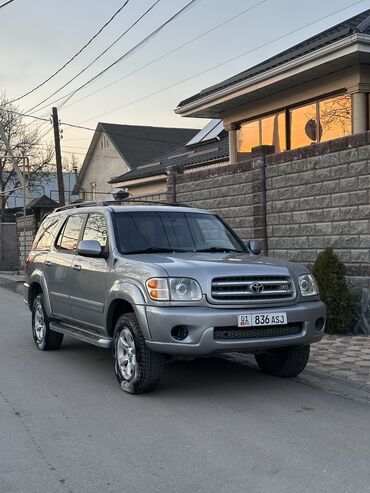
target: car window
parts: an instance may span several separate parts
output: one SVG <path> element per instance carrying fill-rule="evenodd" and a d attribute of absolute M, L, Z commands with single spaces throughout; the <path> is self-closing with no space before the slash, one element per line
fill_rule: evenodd
<path fill-rule="evenodd" d="M 107 246 L 107 227 L 106 220 L 104 215 L 100 213 L 90 213 L 85 228 L 82 240 L 94 240 L 98 241 L 103 249 Z"/>
<path fill-rule="evenodd" d="M 54 236 L 56 232 L 57 227 L 60 217 L 51 217 L 45 219 L 40 226 L 33 243 L 32 249 L 37 250 L 49 250 Z"/>
<path fill-rule="evenodd" d="M 228 229 L 217 216 L 202 213 L 164 212 L 145 211 L 132 213 L 124 212 L 115 214 L 115 223 L 118 235 L 118 246 L 121 252 L 127 253 L 140 250 L 172 248 L 187 251 L 192 251 L 208 249 L 227 249 L 239 251 L 244 251 L 244 247 L 240 240 Z"/>
<path fill-rule="evenodd" d="M 59 235 L 56 245 L 60 248 L 67 251 L 72 251 L 76 250 L 82 224 L 85 216 L 81 214 L 73 215 L 68 218 Z"/>

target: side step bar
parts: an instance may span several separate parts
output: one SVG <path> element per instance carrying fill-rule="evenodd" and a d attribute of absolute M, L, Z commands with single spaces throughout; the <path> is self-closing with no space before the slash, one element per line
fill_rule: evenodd
<path fill-rule="evenodd" d="M 50 321 L 50 329 L 54 330 L 54 331 L 69 335 L 75 338 L 83 341 L 97 346 L 103 348 L 107 349 L 111 347 L 112 343 L 112 339 L 110 338 L 95 334 L 85 330 L 60 321 Z"/>

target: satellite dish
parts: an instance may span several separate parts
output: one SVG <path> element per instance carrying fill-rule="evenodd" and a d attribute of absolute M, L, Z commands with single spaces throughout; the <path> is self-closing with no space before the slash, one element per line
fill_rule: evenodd
<path fill-rule="evenodd" d="M 309 120 L 308 120 L 305 126 L 305 132 L 309 139 L 313 141 L 317 141 L 317 123 L 316 119 L 311 119 Z M 321 124 L 319 124 L 319 137 L 321 141 L 321 139 L 323 130 Z"/>

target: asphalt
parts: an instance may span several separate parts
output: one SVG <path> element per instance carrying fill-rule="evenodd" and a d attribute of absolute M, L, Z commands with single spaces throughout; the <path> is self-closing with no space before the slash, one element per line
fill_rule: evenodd
<path fill-rule="evenodd" d="M 308 374 L 294 380 L 283 380 L 267 376 L 232 357 L 176 362 L 167 366 L 162 384 L 155 393 L 132 397 L 123 393 L 115 381 L 109 352 L 66 338 L 60 351 L 40 353 L 33 345 L 30 327 L 30 315 L 20 295 L 0 287 L 0 493 L 105 493 L 127 491 L 131 493 L 158 492 L 228 492 L 295 492 L 370 492 L 370 398 L 354 389 L 343 390 L 335 381 L 328 382 Z"/>

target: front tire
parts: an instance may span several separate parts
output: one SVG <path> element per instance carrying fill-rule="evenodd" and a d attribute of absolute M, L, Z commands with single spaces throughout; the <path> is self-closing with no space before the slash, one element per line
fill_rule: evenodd
<path fill-rule="evenodd" d="M 290 347 L 275 349 L 265 353 L 255 355 L 256 362 L 261 370 L 265 373 L 276 376 L 285 378 L 288 377 L 294 377 L 300 374 L 305 368 L 309 359 L 310 351 L 310 345 L 299 347 Z"/>
<path fill-rule="evenodd" d="M 122 389 L 126 392 L 136 394 L 147 392 L 152 390 L 159 381 L 163 370 L 164 362 L 164 355 L 150 351 L 147 347 L 135 314 L 129 313 L 118 318 L 115 329 L 113 340 L 113 356 L 115 373 Z"/>
<path fill-rule="evenodd" d="M 42 294 L 38 294 L 35 299 L 32 306 L 32 331 L 35 344 L 38 349 L 42 351 L 59 349 L 63 340 L 63 334 L 51 330 L 49 326 L 50 322 L 44 306 L 44 299 Z"/>

